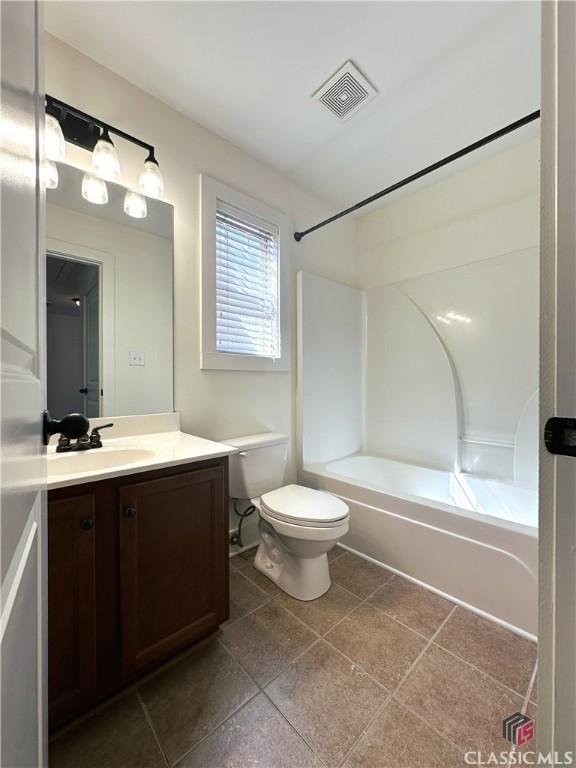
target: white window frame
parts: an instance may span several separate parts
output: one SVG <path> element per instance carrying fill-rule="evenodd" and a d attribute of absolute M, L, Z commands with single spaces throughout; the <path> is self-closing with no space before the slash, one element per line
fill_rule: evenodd
<path fill-rule="evenodd" d="M 205 175 L 200 176 L 201 270 L 201 369 L 248 371 L 277 371 L 284 372 L 289 370 L 291 347 L 290 341 L 289 290 L 290 271 L 289 266 L 289 219 L 285 214 L 258 201 Z M 280 350 L 280 357 L 275 359 L 253 355 L 228 353 L 216 350 L 216 215 L 218 200 L 265 220 L 278 227 Z"/>

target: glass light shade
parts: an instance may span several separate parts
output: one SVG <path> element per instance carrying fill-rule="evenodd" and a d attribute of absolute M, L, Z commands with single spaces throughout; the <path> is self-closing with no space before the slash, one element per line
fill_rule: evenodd
<path fill-rule="evenodd" d="M 101 138 L 96 144 L 92 154 L 92 168 L 95 174 L 101 178 L 110 181 L 115 181 L 119 180 L 121 172 L 120 163 L 114 146 L 110 140 L 106 138 Z"/>
<path fill-rule="evenodd" d="M 45 132 L 44 136 L 45 148 L 45 153 L 48 160 L 55 161 L 63 161 L 65 157 L 65 139 L 59 121 L 52 115 L 46 113 L 45 122 Z"/>
<path fill-rule="evenodd" d="M 128 215 L 135 218 L 145 218 L 147 215 L 147 207 L 146 198 L 136 192 L 127 189 L 124 199 L 124 212 Z"/>
<path fill-rule="evenodd" d="M 58 171 L 57 166 L 55 162 L 51 160 L 45 160 L 45 185 L 47 189 L 54 189 L 58 187 L 59 178 L 58 177 Z"/>
<path fill-rule="evenodd" d="M 149 160 L 145 160 L 144 167 L 139 176 L 139 187 L 142 193 L 150 197 L 161 199 L 164 193 L 164 181 L 158 165 L 155 161 Z"/>
<path fill-rule="evenodd" d="M 107 187 L 105 181 L 102 179 L 89 173 L 85 173 L 82 180 L 82 197 L 88 201 L 95 204 L 106 204 L 108 201 L 108 196 Z"/>

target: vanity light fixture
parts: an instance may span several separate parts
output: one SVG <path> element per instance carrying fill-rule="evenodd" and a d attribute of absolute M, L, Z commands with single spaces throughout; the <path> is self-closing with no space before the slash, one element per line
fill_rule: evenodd
<path fill-rule="evenodd" d="M 65 138 L 59 120 L 52 114 L 47 113 L 45 119 L 45 126 L 44 141 L 46 158 L 51 161 L 63 161 L 65 157 Z"/>
<path fill-rule="evenodd" d="M 139 176 L 139 188 L 147 196 L 159 199 L 163 198 L 164 190 L 164 181 L 157 161 L 152 150 L 145 161 L 144 167 Z"/>
<path fill-rule="evenodd" d="M 56 163 L 52 160 L 47 159 L 45 162 L 45 185 L 47 189 L 53 189 L 57 188 L 59 179 L 58 176 L 58 171 Z"/>
<path fill-rule="evenodd" d="M 138 193 L 131 190 L 127 190 L 124 199 L 124 212 L 128 215 L 134 218 L 145 218 L 147 214 L 147 207 L 146 198 Z"/>
<path fill-rule="evenodd" d="M 106 184 L 104 180 L 88 172 L 84 174 L 82 181 L 82 197 L 92 203 L 100 205 L 108 203 L 108 193 Z"/>
<path fill-rule="evenodd" d="M 60 132 L 62 139 L 58 145 L 64 147 L 66 141 L 73 143 L 93 153 L 92 160 L 92 168 L 94 173 L 105 185 L 103 180 L 116 181 L 120 180 L 120 162 L 109 134 L 113 134 L 146 150 L 147 154 L 139 179 L 139 190 L 146 196 L 161 199 L 164 193 L 164 182 L 153 146 L 80 110 L 46 94 L 46 126 L 52 131 L 51 146 L 56 144 L 55 136 Z M 95 187 L 87 178 L 94 175 L 85 174 L 82 185 L 83 196 L 93 202 L 103 203 L 107 201 L 107 192 L 106 199 L 91 200 L 84 192 L 85 185 Z M 59 160 L 64 157 L 52 157 L 47 153 L 49 159 Z M 102 187 L 100 187 L 100 199 L 102 196 Z"/>
<path fill-rule="evenodd" d="M 92 153 L 92 168 L 95 174 L 105 180 L 114 182 L 120 180 L 121 168 L 117 153 L 109 134 L 108 128 L 104 128 L 101 137 L 97 142 Z"/>

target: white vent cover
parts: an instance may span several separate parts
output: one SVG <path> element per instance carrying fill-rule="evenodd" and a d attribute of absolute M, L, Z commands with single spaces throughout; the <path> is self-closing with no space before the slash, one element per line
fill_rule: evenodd
<path fill-rule="evenodd" d="M 341 120 L 346 120 L 377 96 L 377 91 L 358 69 L 350 59 L 317 91 L 312 96 L 323 104 L 337 117 Z"/>

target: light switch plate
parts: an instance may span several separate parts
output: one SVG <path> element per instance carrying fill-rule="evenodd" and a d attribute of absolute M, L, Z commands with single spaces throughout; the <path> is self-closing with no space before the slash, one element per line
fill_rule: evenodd
<path fill-rule="evenodd" d="M 129 362 L 130 366 L 145 366 L 145 353 L 138 351 L 129 351 Z"/>

